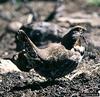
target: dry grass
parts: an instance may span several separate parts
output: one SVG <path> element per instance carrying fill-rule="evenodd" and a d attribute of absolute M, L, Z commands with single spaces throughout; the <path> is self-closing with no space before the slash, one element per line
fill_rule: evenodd
<path fill-rule="evenodd" d="M 88 75 L 89 76 L 94 77 L 92 76 L 100 75 L 100 63 L 95 64 L 92 60 L 90 61 L 81 63 L 76 69 L 77 70 L 75 70 L 70 74 L 65 77 L 71 80 L 73 80 L 73 78 L 75 78 L 81 74 L 83 74 L 83 73 Z"/>

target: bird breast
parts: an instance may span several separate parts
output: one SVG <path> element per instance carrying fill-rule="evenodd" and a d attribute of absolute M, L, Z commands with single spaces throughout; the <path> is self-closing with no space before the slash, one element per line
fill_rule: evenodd
<path fill-rule="evenodd" d="M 48 61 L 52 60 L 56 62 L 59 60 L 63 60 L 70 59 L 75 61 L 79 59 L 77 58 L 79 58 L 80 54 L 79 52 L 75 52 L 75 51 L 68 50 L 63 46 L 59 43 L 60 44 L 56 43 L 54 43 L 52 44 L 46 48 L 45 49 L 41 49 L 40 51 L 40 55 L 42 59 L 46 60 L 50 60 Z"/>

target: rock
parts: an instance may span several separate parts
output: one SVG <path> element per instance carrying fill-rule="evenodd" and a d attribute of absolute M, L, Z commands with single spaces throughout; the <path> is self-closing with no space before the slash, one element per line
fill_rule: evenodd
<path fill-rule="evenodd" d="M 63 27 L 61 27 L 54 23 L 44 22 L 35 22 L 31 24 L 25 24 L 19 29 L 22 30 L 28 35 L 28 36 L 37 46 L 41 46 L 42 47 L 47 46 L 49 43 L 54 42 L 59 42 L 65 34 L 66 32 L 67 34 L 67 29 L 63 29 Z M 21 43 L 16 37 L 17 48 L 18 50 L 22 49 L 23 43 Z M 17 33 L 16 36 L 17 38 Z"/>
<path fill-rule="evenodd" d="M 7 27 L 7 29 L 11 31 L 16 32 L 19 30 L 22 25 L 22 23 L 17 21 L 16 21 L 9 23 L 9 25 Z"/>
<path fill-rule="evenodd" d="M 14 63 L 13 63 L 9 60 L 0 59 L 0 74 L 2 74 L 15 71 L 20 72 L 20 71 Z"/>
<path fill-rule="evenodd" d="M 0 14 L 0 18 L 2 18 L 4 20 L 10 21 L 13 17 L 11 13 L 8 11 L 2 11 L 1 9 Z"/>

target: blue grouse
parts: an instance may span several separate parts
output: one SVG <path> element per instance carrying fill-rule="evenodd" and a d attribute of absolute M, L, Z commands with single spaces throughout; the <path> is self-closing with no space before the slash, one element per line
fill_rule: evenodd
<path fill-rule="evenodd" d="M 54 79 L 62 77 L 66 75 L 75 69 L 79 63 L 82 59 L 84 54 L 85 48 L 86 47 L 82 47 L 81 42 L 80 43 L 82 33 L 85 31 L 85 28 L 84 28 L 80 26 L 75 26 L 77 27 L 74 27 L 70 30 L 69 30 L 68 34 L 66 34 L 60 43 L 52 43 L 45 48 L 41 49 L 39 48 L 34 44 L 23 30 L 19 30 L 18 33 L 18 39 L 23 42 L 25 51 L 25 56 L 29 65 L 33 67 L 31 68 L 35 68 L 33 69 L 42 76 L 43 76 L 48 79 Z"/>

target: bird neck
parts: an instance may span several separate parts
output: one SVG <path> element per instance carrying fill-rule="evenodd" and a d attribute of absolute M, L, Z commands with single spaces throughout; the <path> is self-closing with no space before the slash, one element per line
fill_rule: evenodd
<path fill-rule="evenodd" d="M 65 48 L 69 50 L 71 50 L 73 47 L 76 41 L 77 40 L 70 35 L 67 35 L 62 39 L 61 44 L 64 45 Z"/>

